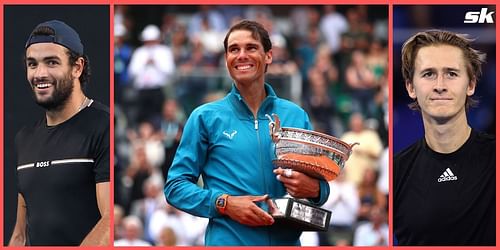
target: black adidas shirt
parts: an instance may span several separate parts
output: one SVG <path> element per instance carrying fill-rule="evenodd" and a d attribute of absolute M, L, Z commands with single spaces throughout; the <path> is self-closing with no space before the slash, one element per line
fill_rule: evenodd
<path fill-rule="evenodd" d="M 84 109 L 66 121 L 56 126 L 48 127 L 45 118 L 31 127 L 26 127 L 19 131 L 16 137 L 17 159 L 17 172 L 19 191 L 25 199 L 27 208 L 27 245 L 36 245 L 55 246 L 59 245 L 74 246 L 79 245 L 96 224 L 100 218 L 96 197 L 96 183 L 109 182 L 109 108 L 99 103 L 93 102 L 91 106 Z"/>
<path fill-rule="evenodd" d="M 430 246 L 443 245 L 453 246 L 470 245 L 495 245 L 495 158 L 495 138 L 491 136 L 473 130 L 470 137 L 463 146 L 453 153 L 447 154 L 438 153 L 430 149 L 423 138 L 394 157 L 394 207 L 393 211 L 394 225 L 394 232 L 399 245 L 426 245 Z"/>

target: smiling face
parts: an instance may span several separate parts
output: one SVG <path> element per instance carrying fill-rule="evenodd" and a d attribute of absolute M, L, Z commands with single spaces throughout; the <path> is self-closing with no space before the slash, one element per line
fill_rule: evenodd
<path fill-rule="evenodd" d="M 33 91 L 36 103 L 48 110 L 56 110 L 62 108 L 73 92 L 74 79 L 78 79 L 79 75 L 76 69 L 69 65 L 69 58 L 65 47 L 52 43 L 38 43 L 29 46 L 26 51 L 26 56 L 27 78 Z"/>
<path fill-rule="evenodd" d="M 436 120 L 448 120 L 459 115 L 465 115 L 465 103 L 468 96 L 472 96 L 474 92 L 476 83 L 470 79 L 467 73 L 466 63 L 462 51 L 458 47 L 447 45 L 437 45 L 419 48 L 415 60 L 415 68 L 412 82 L 407 82 L 406 87 L 410 97 L 417 100 L 422 112 L 423 118 L 430 118 Z"/>
<path fill-rule="evenodd" d="M 263 83 L 266 66 L 272 62 L 272 51 L 265 52 L 260 40 L 253 37 L 251 32 L 247 30 L 234 30 L 228 37 L 228 47 L 225 55 L 226 59 L 226 65 L 231 76 L 237 85 L 248 85 L 254 83 Z"/>

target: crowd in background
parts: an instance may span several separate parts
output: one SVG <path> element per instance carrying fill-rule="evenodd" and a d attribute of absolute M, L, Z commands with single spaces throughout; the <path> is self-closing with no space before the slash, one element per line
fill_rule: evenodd
<path fill-rule="evenodd" d="M 331 195 L 323 207 L 333 211 L 329 232 L 307 232 L 302 235 L 302 245 L 388 245 L 389 234 L 387 221 L 389 180 L 388 175 L 388 97 L 387 6 L 331 6 L 124 6 L 116 5 L 114 25 L 115 46 L 114 50 L 115 80 L 115 228 L 114 233 L 115 245 L 197 246 L 203 244 L 204 231 L 209 219 L 192 216 L 167 204 L 163 194 L 163 187 L 178 144 L 183 132 L 183 124 L 193 109 L 201 104 L 223 97 L 232 83 L 225 66 L 223 40 L 228 28 L 240 19 L 251 19 L 262 23 L 271 34 L 273 61 L 268 70 L 266 81 L 271 84 L 279 96 L 289 99 L 304 107 L 311 119 L 315 130 L 335 136 L 349 143 L 358 142 L 341 176 L 331 183 Z"/>

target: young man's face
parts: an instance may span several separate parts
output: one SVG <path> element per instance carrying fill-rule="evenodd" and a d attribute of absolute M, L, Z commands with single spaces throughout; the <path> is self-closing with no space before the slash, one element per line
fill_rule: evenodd
<path fill-rule="evenodd" d="M 226 64 L 230 75 L 237 84 L 251 84 L 255 82 L 264 82 L 265 67 L 272 62 L 272 55 L 271 51 L 265 52 L 260 40 L 253 38 L 251 32 L 247 30 L 235 30 L 228 36 L 228 48 L 225 55 L 226 59 Z"/>
<path fill-rule="evenodd" d="M 448 45 L 438 45 L 436 46 L 429 46 L 421 48 L 417 53 L 415 61 L 415 68 L 412 83 L 406 83 L 407 90 L 410 97 L 417 100 L 422 112 L 423 117 L 446 121 L 465 111 L 465 104 L 467 96 L 473 95 L 476 83 L 470 79 L 467 73 L 465 59 L 463 53 L 459 48 Z"/>
<path fill-rule="evenodd" d="M 69 57 L 66 52 L 66 48 L 60 45 L 49 43 L 37 43 L 28 47 L 26 51 L 26 56 L 27 78 L 33 91 L 36 103 L 48 110 L 56 109 L 61 107 L 67 101 L 73 90 L 73 81 L 76 75 L 74 68 L 69 65 Z"/>

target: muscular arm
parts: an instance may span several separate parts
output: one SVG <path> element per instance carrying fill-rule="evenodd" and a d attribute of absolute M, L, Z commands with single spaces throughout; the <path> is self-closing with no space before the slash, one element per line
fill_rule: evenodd
<path fill-rule="evenodd" d="M 98 207 L 101 215 L 101 219 L 98 222 L 85 238 L 81 244 L 81 246 L 110 246 L 110 193 L 109 182 L 96 183 L 96 194 Z"/>
<path fill-rule="evenodd" d="M 19 192 L 18 196 L 17 217 L 15 227 L 13 233 L 9 242 L 9 246 L 25 246 L 26 240 L 26 206 L 25 201 L 22 195 Z"/>

